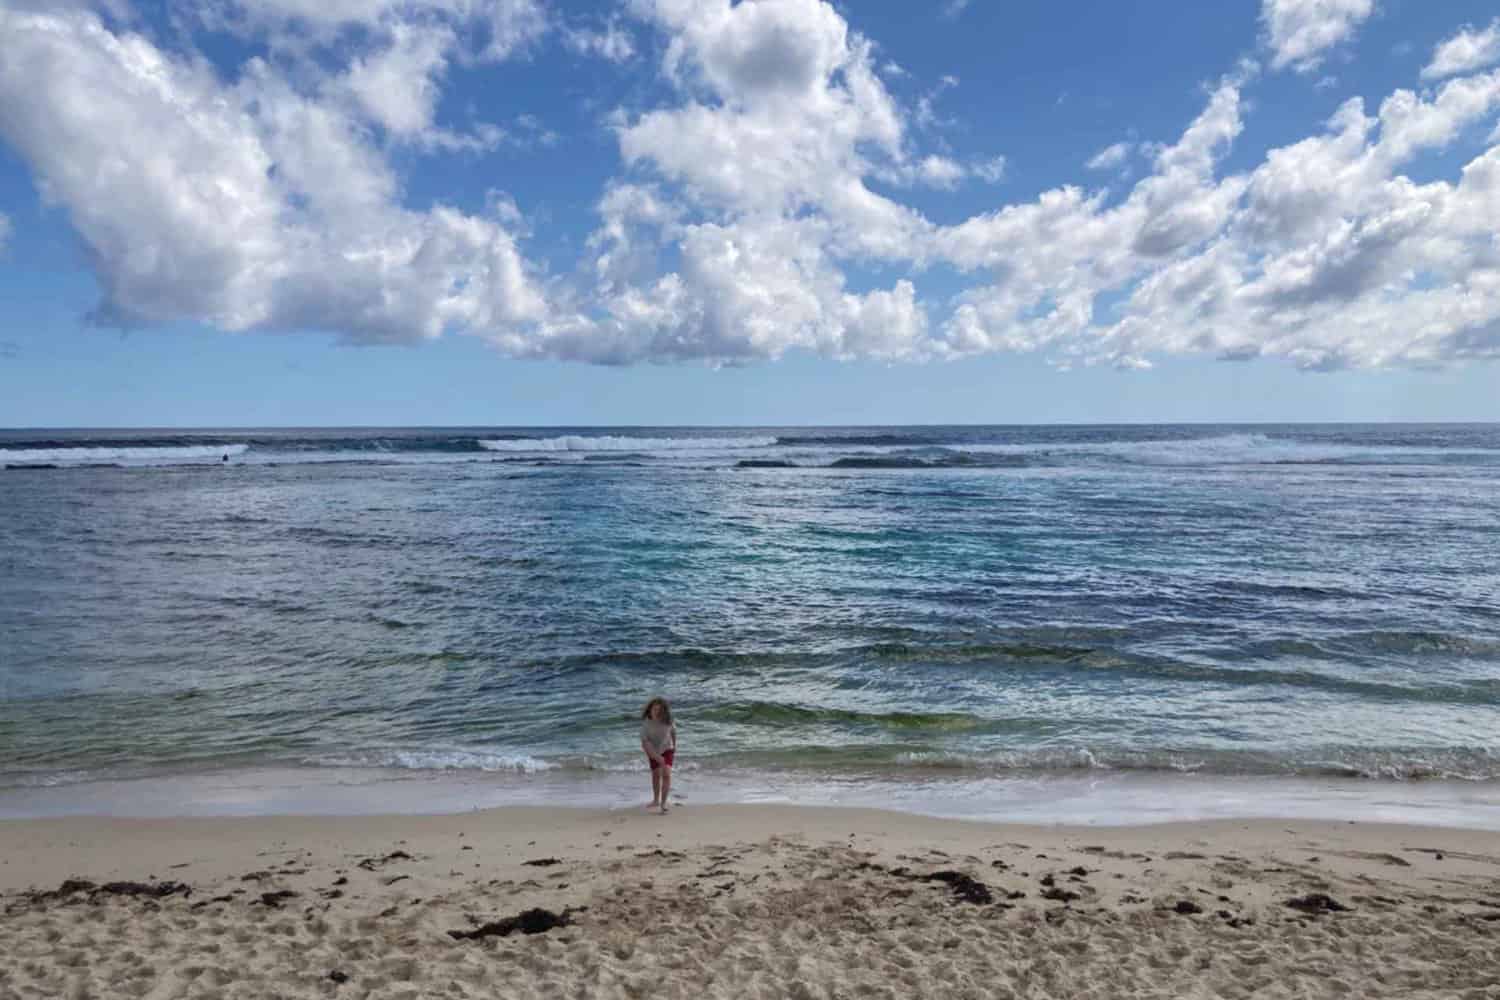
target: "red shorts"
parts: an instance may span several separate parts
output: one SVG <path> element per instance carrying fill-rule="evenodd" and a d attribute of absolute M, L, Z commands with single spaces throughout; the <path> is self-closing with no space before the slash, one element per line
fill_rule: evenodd
<path fill-rule="evenodd" d="M 675 747 L 664 751 L 660 755 L 662 759 L 668 767 L 674 766 Z M 648 760 L 651 770 L 655 771 L 661 766 L 658 762 L 648 756 Z"/>

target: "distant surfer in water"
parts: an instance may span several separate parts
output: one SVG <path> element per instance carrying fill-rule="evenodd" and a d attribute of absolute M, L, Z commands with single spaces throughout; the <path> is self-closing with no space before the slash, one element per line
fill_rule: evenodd
<path fill-rule="evenodd" d="M 222 462 L 226 464 L 229 460 L 229 456 L 228 453 L 225 453 L 222 458 Z"/>
<path fill-rule="evenodd" d="M 668 798 L 675 755 L 676 741 L 676 731 L 669 704 L 663 697 L 653 697 L 646 705 L 642 713 L 641 745 L 648 758 L 651 767 L 653 797 L 648 809 L 657 809 L 664 814 L 669 811 Z"/>

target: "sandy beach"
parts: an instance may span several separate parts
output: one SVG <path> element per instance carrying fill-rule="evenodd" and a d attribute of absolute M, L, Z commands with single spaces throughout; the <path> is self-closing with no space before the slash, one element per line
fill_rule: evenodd
<path fill-rule="evenodd" d="M 1273 820 L 1108 828 L 979 824 L 876 811 L 801 807 L 692 806 L 663 817 L 643 811 L 513 808 L 444 816 L 19 820 L 0 823 L 0 997 L 371 997 L 1429 997 L 1500 998 L 1500 836 L 1485 831 Z"/>

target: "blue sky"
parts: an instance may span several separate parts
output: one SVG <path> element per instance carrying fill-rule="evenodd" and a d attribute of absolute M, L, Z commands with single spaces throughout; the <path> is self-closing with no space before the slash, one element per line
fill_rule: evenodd
<path fill-rule="evenodd" d="M 568 4 L 523 0 L 0 1 L 0 426 L 1038 422 L 1500 419 L 1500 25 L 1492 1 L 1252 0 L 1221 3 L 826 3 L 816 0 L 654 0 Z"/>

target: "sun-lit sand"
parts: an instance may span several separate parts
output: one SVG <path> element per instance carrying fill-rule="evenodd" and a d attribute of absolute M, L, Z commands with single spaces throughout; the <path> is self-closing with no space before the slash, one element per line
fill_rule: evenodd
<path fill-rule="evenodd" d="M 866 810 L 686 805 L 666 817 L 630 810 L 512 808 L 445 816 L 120 820 L 78 818 L 0 822 L 0 997 L 850 997 L 1500 997 L 1500 836 L 1492 832 L 1300 821 L 1215 822 L 1127 828 L 1030 827 L 969 823 Z"/>

